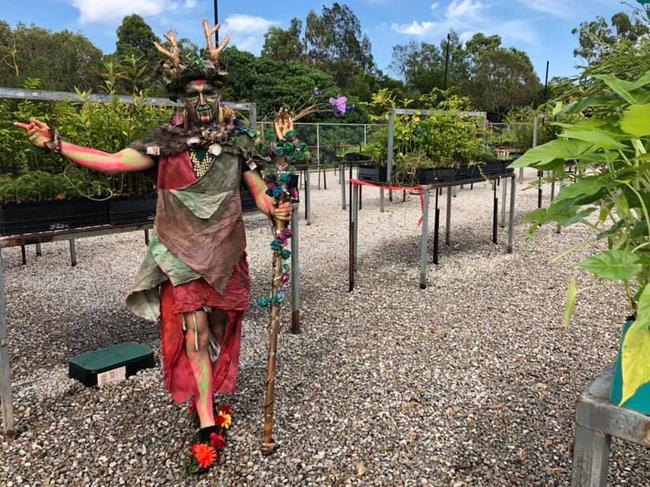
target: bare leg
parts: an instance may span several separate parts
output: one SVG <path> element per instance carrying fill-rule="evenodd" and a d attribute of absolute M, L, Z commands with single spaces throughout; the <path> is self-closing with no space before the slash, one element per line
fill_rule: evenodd
<path fill-rule="evenodd" d="M 184 318 L 186 327 L 185 340 L 185 348 L 196 382 L 199 393 L 199 397 L 195 399 L 196 410 L 199 417 L 200 427 L 204 428 L 215 425 L 213 409 L 212 388 L 212 365 L 210 360 L 208 348 L 209 340 L 209 333 L 208 318 L 206 313 L 202 311 L 196 311 L 191 313 L 185 313 Z"/>

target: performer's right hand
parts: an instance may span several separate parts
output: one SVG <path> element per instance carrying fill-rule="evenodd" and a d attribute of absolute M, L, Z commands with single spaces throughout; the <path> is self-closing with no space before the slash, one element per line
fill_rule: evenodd
<path fill-rule="evenodd" d="M 48 125 L 34 118 L 30 118 L 30 123 L 15 122 L 12 124 L 16 127 L 24 130 L 32 144 L 41 148 L 46 148 L 48 143 L 52 142 L 52 131 Z"/>

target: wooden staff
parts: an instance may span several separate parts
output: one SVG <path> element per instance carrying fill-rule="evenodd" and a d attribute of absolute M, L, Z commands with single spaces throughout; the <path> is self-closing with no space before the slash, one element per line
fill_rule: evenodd
<path fill-rule="evenodd" d="M 269 455 L 275 451 L 278 446 L 272 437 L 275 393 L 274 389 L 277 365 L 277 357 L 278 341 L 281 323 L 280 313 L 282 304 L 275 299 L 281 287 L 281 278 L 283 271 L 283 249 L 274 250 L 273 257 L 273 277 L 271 295 L 271 314 L 269 330 L 268 363 L 267 367 L 266 394 L 264 408 L 264 419 L 262 449 L 262 454 Z M 294 129 L 294 115 L 285 108 L 281 108 L 277 113 L 274 120 L 274 127 L 278 140 L 283 140 L 286 134 Z M 285 221 L 276 218 L 274 227 L 276 239 L 288 225 Z M 276 162 L 276 168 L 280 171 L 287 168 L 287 161 L 281 156 Z M 276 203 L 278 206 L 287 200 L 287 193 L 283 194 Z"/>
<path fill-rule="evenodd" d="M 277 356 L 278 340 L 281 323 L 281 303 L 275 302 L 271 302 L 271 313 L 269 333 L 268 360 L 266 386 L 266 394 L 264 408 L 264 425 L 263 430 L 262 453 L 269 456 L 278 446 L 274 441 L 272 437 L 275 393 L 274 389 L 277 364 Z M 273 277 L 271 295 L 273 297 L 277 296 L 280 286 L 283 264 L 282 250 L 274 250 L 273 257 Z M 276 238 L 284 230 L 287 222 L 276 219 L 275 224 Z"/>

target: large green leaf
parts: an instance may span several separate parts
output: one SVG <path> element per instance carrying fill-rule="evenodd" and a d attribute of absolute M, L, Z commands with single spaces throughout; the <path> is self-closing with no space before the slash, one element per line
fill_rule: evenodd
<path fill-rule="evenodd" d="M 569 115 L 574 114 L 581 113 L 588 108 L 606 105 L 611 106 L 616 106 L 623 103 L 618 97 L 608 96 L 588 96 L 566 106 L 560 113 Z"/>
<path fill-rule="evenodd" d="M 620 126 L 623 131 L 636 137 L 641 137 L 650 135 L 650 104 L 645 104 L 643 105 L 634 105 L 629 107 L 624 113 L 620 123 Z"/>
<path fill-rule="evenodd" d="M 558 160 L 562 161 L 576 159 L 588 152 L 593 146 L 593 144 L 578 140 L 557 139 L 528 150 L 525 154 L 509 166 L 510 168 L 537 167 Z"/>
<path fill-rule="evenodd" d="M 646 285 L 639 296 L 636 319 L 627 332 L 622 345 L 622 375 L 623 387 L 621 405 L 631 398 L 641 386 L 650 381 L 650 300 L 650 285 Z"/>
<path fill-rule="evenodd" d="M 643 266 L 640 264 L 638 256 L 630 251 L 622 250 L 611 250 L 594 255 L 579 264 L 598 277 L 609 280 L 622 280 L 631 278 L 643 270 Z"/>
<path fill-rule="evenodd" d="M 602 80 L 605 83 L 617 94 L 626 100 L 627 102 L 632 104 L 637 102 L 636 98 L 631 93 L 635 91 L 649 84 L 650 84 L 650 73 L 649 71 L 637 80 L 632 82 L 619 79 L 612 75 L 605 74 L 593 76 L 594 78 Z"/>
<path fill-rule="evenodd" d="M 593 202 L 591 197 L 601 195 L 603 191 L 606 191 L 610 181 L 608 175 L 600 175 L 596 176 L 587 176 L 569 185 L 563 187 L 554 201 L 571 200 L 576 200 L 576 204 L 587 204 Z"/>
<path fill-rule="evenodd" d="M 573 278 L 570 282 L 567 291 L 566 303 L 563 323 L 565 328 L 568 328 L 573 318 L 575 311 L 576 305 L 577 293 L 578 293 L 576 280 Z"/>
<path fill-rule="evenodd" d="M 625 145 L 613 138 L 612 136 L 601 130 L 594 129 L 586 130 L 569 130 L 564 131 L 560 136 L 564 138 L 575 139 L 590 143 L 605 149 L 624 149 Z"/>

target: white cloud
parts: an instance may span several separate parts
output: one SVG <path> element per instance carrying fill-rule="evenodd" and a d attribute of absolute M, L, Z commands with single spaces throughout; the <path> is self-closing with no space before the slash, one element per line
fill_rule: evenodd
<path fill-rule="evenodd" d="M 109 23 L 121 20 L 125 15 L 138 14 L 144 16 L 154 16 L 159 14 L 164 11 L 167 6 L 167 0 L 70 0 L 71 4 L 80 11 L 80 21 L 83 23 Z"/>
<path fill-rule="evenodd" d="M 533 26 L 534 19 L 512 20 L 503 20 L 501 15 L 491 15 L 491 9 L 502 3 L 494 0 L 451 0 L 442 11 L 439 4 L 435 3 L 431 6 L 433 19 L 429 20 L 416 20 L 406 24 L 393 24 L 389 27 L 396 33 L 429 39 L 433 39 L 443 35 L 452 30 L 458 33 L 462 43 L 468 40 L 476 33 L 481 32 L 488 34 L 499 34 L 506 45 L 513 42 L 525 42 L 533 45 L 539 41 Z M 559 0 L 536 0 L 540 2 L 553 2 Z"/>
<path fill-rule="evenodd" d="M 396 32 L 402 34 L 412 35 L 419 36 L 424 36 L 432 32 L 439 25 L 433 22 L 420 22 L 414 21 L 410 24 L 397 24 L 395 23 L 391 25 L 391 29 Z"/>
<path fill-rule="evenodd" d="M 446 10 L 446 19 L 459 19 L 476 18 L 480 12 L 487 7 L 481 0 L 453 0 Z"/>
<path fill-rule="evenodd" d="M 184 5 L 186 8 L 191 9 L 195 8 L 197 5 L 197 0 L 185 0 Z"/>
<path fill-rule="evenodd" d="M 239 49 L 258 53 L 263 45 L 264 35 L 270 27 L 279 25 L 279 22 L 260 17 L 241 14 L 236 14 L 226 18 L 220 31 L 232 35 L 231 45 L 235 45 Z"/>

